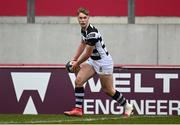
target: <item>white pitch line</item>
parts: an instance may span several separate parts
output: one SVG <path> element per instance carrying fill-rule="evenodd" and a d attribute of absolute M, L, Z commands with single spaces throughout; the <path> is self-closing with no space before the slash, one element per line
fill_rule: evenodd
<path fill-rule="evenodd" d="M 103 117 L 105 118 L 101 117 L 103 118 L 89 118 L 75 119 L 69 119 L 65 120 L 67 119 L 61 120 L 47 121 L 33 121 L 29 123 L 34 123 L 32 124 L 37 123 L 52 123 L 52 122 L 56 123 L 57 121 L 57 123 L 68 122 L 78 122 L 79 121 L 84 122 L 88 121 L 86 122 L 90 121 L 103 120 L 115 120 L 120 118 L 116 117 L 118 118 L 111 118 Z"/>

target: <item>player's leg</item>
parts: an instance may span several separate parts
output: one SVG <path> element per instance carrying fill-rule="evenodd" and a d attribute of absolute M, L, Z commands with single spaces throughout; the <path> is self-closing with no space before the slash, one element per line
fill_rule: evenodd
<path fill-rule="evenodd" d="M 77 75 L 75 82 L 75 107 L 72 111 L 68 111 L 64 112 L 65 115 L 74 116 L 81 116 L 83 115 L 82 106 L 83 108 L 84 92 L 84 88 L 83 86 L 86 81 L 91 77 L 93 76 L 95 72 L 92 66 L 87 63 L 83 63 L 81 66 L 81 68 Z"/>
<path fill-rule="evenodd" d="M 107 75 L 99 75 L 100 80 L 102 88 L 102 89 L 107 95 L 112 96 L 115 94 L 115 89 L 114 89 L 112 81 L 113 81 L 113 78 L 111 74 Z"/>
<path fill-rule="evenodd" d="M 133 106 L 127 102 L 124 96 L 118 91 L 114 89 L 113 82 L 113 78 L 112 74 L 107 74 L 109 75 L 101 75 L 99 76 L 100 78 L 101 83 L 103 91 L 108 95 L 118 102 L 122 107 L 123 105 L 125 110 L 124 115 L 126 117 L 128 117 L 132 114 L 133 110 Z"/>
<path fill-rule="evenodd" d="M 81 67 L 81 69 L 78 73 L 75 81 L 75 91 L 76 103 L 75 107 L 78 108 L 82 108 L 83 104 L 84 94 L 84 88 L 83 86 L 86 81 L 95 74 L 95 72 L 92 66 L 87 63 L 83 63 Z"/>
<path fill-rule="evenodd" d="M 83 63 L 81 66 L 81 68 L 77 75 L 75 82 L 75 86 L 78 87 L 83 87 L 84 83 L 95 74 L 95 70 L 94 70 L 93 66 L 87 63 Z"/>

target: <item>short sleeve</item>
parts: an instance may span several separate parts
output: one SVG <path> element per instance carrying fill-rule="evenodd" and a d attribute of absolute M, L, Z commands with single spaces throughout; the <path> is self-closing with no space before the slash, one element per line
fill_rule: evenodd
<path fill-rule="evenodd" d="M 81 40 L 84 41 L 85 41 L 85 36 L 84 38 L 83 34 L 81 34 Z"/>
<path fill-rule="evenodd" d="M 87 44 L 91 46 L 93 46 L 97 43 L 99 39 L 98 38 L 98 34 L 96 32 L 92 32 L 88 34 L 86 38 Z"/>

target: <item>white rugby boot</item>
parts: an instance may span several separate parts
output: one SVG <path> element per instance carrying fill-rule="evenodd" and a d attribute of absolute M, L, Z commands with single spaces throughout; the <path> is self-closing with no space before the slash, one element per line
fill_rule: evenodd
<path fill-rule="evenodd" d="M 132 114 L 133 116 L 133 105 L 128 103 L 129 102 L 127 102 L 124 107 L 124 111 L 125 109 L 124 114 L 124 118 L 127 118 L 131 116 Z"/>

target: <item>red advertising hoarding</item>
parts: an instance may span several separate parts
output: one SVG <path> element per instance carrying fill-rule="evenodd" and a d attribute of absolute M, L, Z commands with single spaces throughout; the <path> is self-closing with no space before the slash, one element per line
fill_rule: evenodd
<path fill-rule="evenodd" d="M 76 9 L 82 6 L 87 7 L 90 11 L 92 16 L 127 16 L 128 0 L 35 0 L 35 12 L 36 16 L 76 16 Z M 180 1 L 178 0 L 135 0 L 135 8 L 136 16 L 180 16 L 180 9 L 179 4 L 180 6 Z M 0 16 L 26 16 L 26 1 L 28 0 L 0 0 Z"/>
<path fill-rule="evenodd" d="M 75 76 L 73 73 L 69 73 L 65 70 L 64 66 L 47 66 L 43 65 L 39 66 L 28 66 L 0 66 L 0 114 L 63 114 L 64 111 L 71 109 L 74 105 L 74 84 Z M 155 68 L 151 67 L 142 67 L 144 68 L 137 67 L 131 68 L 118 66 L 114 68 L 114 86 L 117 90 L 121 91 L 130 103 L 133 104 L 138 115 L 180 115 L 180 67 L 175 67 L 170 68 L 158 67 Z M 102 91 L 100 82 L 97 75 L 92 78 L 88 80 L 84 87 L 85 87 L 84 114 L 123 114 L 123 107 L 119 106 L 116 102 L 109 97 Z"/>

